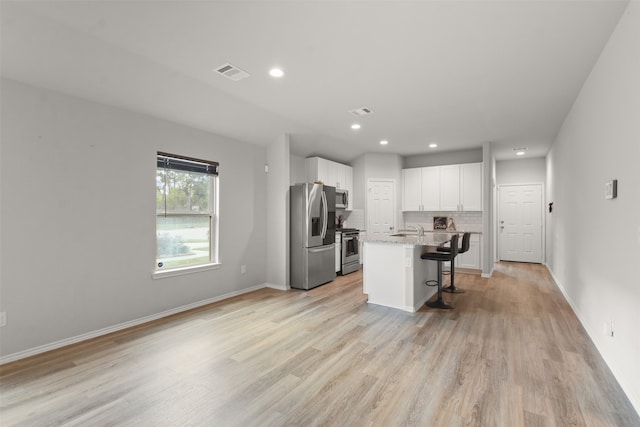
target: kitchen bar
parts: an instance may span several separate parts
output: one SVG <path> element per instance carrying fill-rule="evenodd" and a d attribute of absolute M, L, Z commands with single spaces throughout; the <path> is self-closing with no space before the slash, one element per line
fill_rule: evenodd
<path fill-rule="evenodd" d="M 443 245 L 450 240 L 452 233 L 425 233 L 424 236 L 413 235 L 393 236 L 384 235 L 378 236 L 367 236 L 364 241 L 363 258 L 363 292 L 368 295 L 368 303 L 399 309 L 410 312 L 416 312 L 430 298 L 436 293 L 436 287 L 426 287 L 425 281 L 437 279 L 437 268 L 436 263 L 423 261 L 420 257 L 422 253 Z"/>

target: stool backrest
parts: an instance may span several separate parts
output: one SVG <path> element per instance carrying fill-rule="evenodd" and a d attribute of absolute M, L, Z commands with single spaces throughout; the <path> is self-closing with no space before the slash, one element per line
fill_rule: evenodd
<path fill-rule="evenodd" d="M 451 252 L 451 259 L 455 258 L 457 255 L 459 251 L 458 242 L 458 238 L 459 238 L 458 234 L 454 234 L 451 238 L 450 242 Z"/>
<path fill-rule="evenodd" d="M 467 232 L 463 234 L 461 247 L 458 253 L 464 253 L 468 251 L 470 246 L 470 237 L 471 233 Z"/>

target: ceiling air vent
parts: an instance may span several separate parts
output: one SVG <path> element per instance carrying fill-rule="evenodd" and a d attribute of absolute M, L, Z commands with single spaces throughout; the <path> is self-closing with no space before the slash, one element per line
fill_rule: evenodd
<path fill-rule="evenodd" d="M 216 72 L 230 79 L 230 80 L 237 81 L 241 80 L 250 76 L 250 74 L 231 64 L 227 63 L 217 68 Z"/>
<path fill-rule="evenodd" d="M 348 112 L 355 116 L 362 116 L 372 114 L 373 112 L 372 110 L 368 108 L 363 107 L 357 109 L 351 110 Z"/>

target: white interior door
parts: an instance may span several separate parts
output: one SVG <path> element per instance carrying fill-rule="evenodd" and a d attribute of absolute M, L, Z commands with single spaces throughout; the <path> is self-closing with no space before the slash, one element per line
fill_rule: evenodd
<path fill-rule="evenodd" d="M 538 263 L 542 263 L 542 219 L 543 215 L 542 204 L 542 184 L 533 184 L 531 185 L 503 185 L 499 187 L 499 211 L 498 218 L 499 248 L 499 260 Z"/>
<path fill-rule="evenodd" d="M 372 236 L 387 235 L 392 234 L 395 229 L 395 211 L 396 207 L 395 200 L 395 181 L 391 180 L 370 180 L 369 183 L 367 205 L 367 218 L 368 216 L 367 234 L 371 233 Z"/>

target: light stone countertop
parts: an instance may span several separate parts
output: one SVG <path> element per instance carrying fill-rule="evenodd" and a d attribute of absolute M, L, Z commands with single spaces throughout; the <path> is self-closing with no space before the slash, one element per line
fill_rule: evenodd
<path fill-rule="evenodd" d="M 413 235 L 399 236 L 389 236 L 385 235 L 377 236 L 368 236 L 362 239 L 366 244 L 367 242 L 374 243 L 382 243 L 395 244 L 419 246 L 440 246 L 449 241 L 452 233 L 437 233 L 439 232 L 429 233 L 425 232 L 424 236 Z"/>

